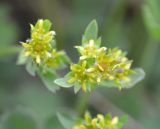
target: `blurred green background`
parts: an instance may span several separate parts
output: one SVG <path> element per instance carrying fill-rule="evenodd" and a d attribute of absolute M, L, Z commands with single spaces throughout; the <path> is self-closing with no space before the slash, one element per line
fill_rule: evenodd
<path fill-rule="evenodd" d="M 58 49 L 64 49 L 75 63 L 77 60 L 78 54 L 73 46 L 80 44 L 82 35 L 85 28 L 91 20 L 96 19 L 99 25 L 99 33 L 102 37 L 103 46 L 110 47 L 118 47 L 128 52 L 128 57 L 134 60 L 133 67 L 136 66 L 141 67 L 145 70 L 146 74 L 145 80 L 144 80 L 133 88 L 129 90 L 124 90 L 120 91 L 116 89 L 109 89 L 99 88 L 97 91 L 100 96 L 101 104 L 96 103 L 93 98 L 90 100 L 88 108 L 94 113 L 102 113 L 122 111 L 130 116 L 130 118 L 135 120 L 133 125 L 128 126 L 128 129 L 135 129 L 137 123 L 146 129 L 159 129 L 160 125 L 160 62 L 159 58 L 160 52 L 160 15 L 159 0 L 87 0 L 9 0 L 0 0 L 0 129 L 63 129 L 56 117 L 56 111 L 66 111 L 72 112 L 76 111 L 77 102 L 80 97 L 73 94 L 73 90 L 62 89 L 54 94 L 47 90 L 40 80 L 39 78 L 29 76 L 25 69 L 16 65 L 16 60 L 20 45 L 19 41 L 25 41 L 29 36 L 30 30 L 29 23 L 34 23 L 41 18 L 45 19 L 46 18 L 51 20 L 53 24 L 53 28 L 57 34 L 57 44 Z M 114 105 L 113 111 L 110 110 L 109 106 L 104 107 L 104 104 L 109 105 L 108 102 L 113 106 Z M 114 111 L 115 107 L 119 110 Z M 98 98 L 95 94 L 94 98 Z"/>

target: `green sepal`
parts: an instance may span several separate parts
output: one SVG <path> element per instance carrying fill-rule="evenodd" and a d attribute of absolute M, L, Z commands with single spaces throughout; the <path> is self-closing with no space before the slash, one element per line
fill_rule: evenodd
<path fill-rule="evenodd" d="M 88 58 L 84 59 L 87 61 L 87 68 L 91 68 L 95 63 L 96 59 L 95 61 L 95 58 Z"/>
<path fill-rule="evenodd" d="M 52 25 L 52 23 L 47 19 L 43 21 L 43 27 L 45 31 L 45 32 L 49 32 L 50 29 Z M 40 24 L 41 24 L 40 21 L 41 19 L 42 20 L 41 18 L 40 20 L 39 19 L 35 25 L 35 28 L 34 26 L 32 27 L 31 28 L 32 31 L 34 31 L 40 28 L 41 27 Z M 31 26 L 32 26 L 32 25 L 31 24 Z"/>
<path fill-rule="evenodd" d="M 51 20 L 45 19 L 43 25 L 46 32 L 47 32 L 51 29 L 52 23 L 49 21 Z"/>

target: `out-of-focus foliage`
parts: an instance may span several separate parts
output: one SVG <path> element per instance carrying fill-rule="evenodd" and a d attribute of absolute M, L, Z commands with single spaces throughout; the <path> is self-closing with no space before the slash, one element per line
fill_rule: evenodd
<path fill-rule="evenodd" d="M 159 12 L 160 10 L 158 4 L 159 6 L 160 2 L 157 0 L 146 0 L 146 2 L 144 6 L 143 5 L 143 10 L 144 20 L 149 33 L 150 33 L 153 38 L 160 41 L 160 26 L 159 22 L 160 18 L 160 14 Z"/>
<path fill-rule="evenodd" d="M 56 94 L 54 95 L 50 92 L 46 92 L 42 89 L 39 89 L 38 86 L 28 87 L 30 85 L 24 85 L 29 88 L 22 88 L 17 92 L 13 95 L 13 94 L 9 96 L 14 100 L 14 104 L 10 104 L 10 102 L 6 103 L 8 105 L 4 105 L 3 101 L 5 101 L 5 97 L 8 97 L 5 95 L 3 95 L 3 99 L 0 104 L 1 105 L 5 106 L 9 105 L 12 107 L 6 107 L 5 111 L 1 114 L 1 116 L 0 127 L 4 129 L 25 129 L 29 128 L 34 129 L 50 129 L 57 126 L 57 128 L 55 129 L 62 129 L 62 127 L 60 123 L 58 123 L 58 119 L 56 115 L 57 111 L 60 111 L 61 108 L 65 106 L 64 102 L 60 95 Z"/>
<path fill-rule="evenodd" d="M 0 58 L 10 55 L 12 55 L 20 51 L 20 48 L 16 47 L 12 45 L 15 41 L 16 43 L 16 39 L 18 35 L 17 34 L 17 27 L 16 27 L 17 25 L 13 22 L 11 22 L 9 15 L 9 7 L 6 5 L 0 5 L 0 38 L 1 36 L 0 45 L 1 43 L 0 50 Z"/>

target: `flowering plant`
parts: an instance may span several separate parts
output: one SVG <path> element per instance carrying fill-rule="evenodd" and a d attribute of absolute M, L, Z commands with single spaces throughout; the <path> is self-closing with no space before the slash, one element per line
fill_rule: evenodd
<path fill-rule="evenodd" d="M 53 86 L 53 80 L 58 77 L 58 76 L 55 71 L 55 70 L 64 68 L 69 64 L 70 60 L 64 51 L 57 51 L 56 48 L 56 44 L 55 35 L 56 35 L 55 31 L 50 31 L 52 23 L 48 20 L 45 20 L 39 19 L 35 25 L 35 26 L 31 24 L 31 38 L 27 40 L 25 41 L 27 42 L 21 42 L 23 49 L 19 55 L 18 61 L 17 64 L 21 65 L 25 64 L 26 66 L 27 71 L 33 76 L 35 76 L 35 73 L 39 73 L 38 74 L 44 83 L 50 90 L 54 92 L 57 89 L 59 89 L 58 86 Z"/>
<path fill-rule="evenodd" d="M 55 83 L 63 87 L 70 87 L 74 86 L 74 89 L 75 93 L 79 91 L 81 87 L 84 92 L 90 91 L 98 86 L 112 87 L 116 87 L 120 89 L 125 88 L 129 88 L 131 87 L 144 78 L 144 73 L 142 69 L 131 69 L 132 61 L 130 60 L 126 57 L 126 53 L 121 50 L 117 48 L 109 49 L 105 47 L 100 47 L 101 43 L 101 38 L 98 38 L 98 27 L 97 23 L 94 19 L 87 27 L 82 39 L 82 45 L 80 46 L 75 46 L 75 48 L 79 51 L 80 55 L 78 63 L 74 64 L 72 63 L 70 66 L 70 72 L 63 78 L 55 80 Z"/>
<path fill-rule="evenodd" d="M 17 64 L 21 65 L 25 65 L 28 72 L 33 76 L 38 75 L 44 83 L 48 89 L 54 92 L 61 87 L 70 87 L 74 86 L 74 90 L 76 94 L 81 88 L 85 92 L 90 92 L 97 87 L 101 86 L 109 88 L 109 87 L 113 87 L 121 89 L 124 88 L 130 88 L 140 81 L 144 78 L 144 73 L 142 69 L 138 68 L 135 69 L 131 68 L 132 60 L 129 60 L 126 56 L 126 52 L 124 52 L 118 48 L 113 48 L 101 47 L 101 38 L 98 38 L 98 27 L 97 23 L 94 19 L 87 27 L 82 38 L 82 44 L 79 46 L 74 46 L 78 51 L 80 55 L 77 63 L 71 63 L 69 58 L 64 51 L 58 51 L 56 48 L 55 31 L 50 31 L 52 23 L 48 20 L 39 19 L 35 25 L 31 25 L 31 34 L 30 39 L 26 40 L 26 42 L 21 42 L 23 48 L 19 55 Z M 71 127 L 67 125 L 68 129 L 72 128 L 75 129 L 122 129 L 125 122 L 123 118 L 114 117 L 114 119 L 109 115 L 104 116 L 100 114 L 93 118 L 91 116 L 89 112 L 86 112 L 84 119 L 81 119 L 81 121 Z M 70 63 L 70 71 L 61 79 L 57 73 L 57 70 L 65 68 Z M 69 122 L 59 115 L 61 121 L 66 121 L 68 122 L 62 122 L 62 125 Z M 54 82 L 57 84 L 55 86 Z"/>

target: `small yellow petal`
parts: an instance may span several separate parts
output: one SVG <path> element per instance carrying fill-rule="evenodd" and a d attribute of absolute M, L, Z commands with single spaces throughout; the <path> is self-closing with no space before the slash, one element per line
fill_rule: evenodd
<path fill-rule="evenodd" d="M 31 53 L 28 51 L 27 50 L 24 54 L 25 57 L 26 55 L 26 57 L 30 55 Z"/>
<path fill-rule="evenodd" d="M 103 73 L 104 70 L 98 63 L 98 67 Z"/>
<path fill-rule="evenodd" d="M 95 129 L 96 128 L 97 122 L 98 121 L 97 118 L 94 118 L 92 121 L 92 125 Z"/>
<path fill-rule="evenodd" d="M 38 56 L 36 57 L 36 61 L 39 65 L 41 61 L 40 56 Z"/>
<path fill-rule="evenodd" d="M 118 123 L 119 120 L 118 117 L 114 117 L 111 122 L 114 126 L 115 125 Z"/>

